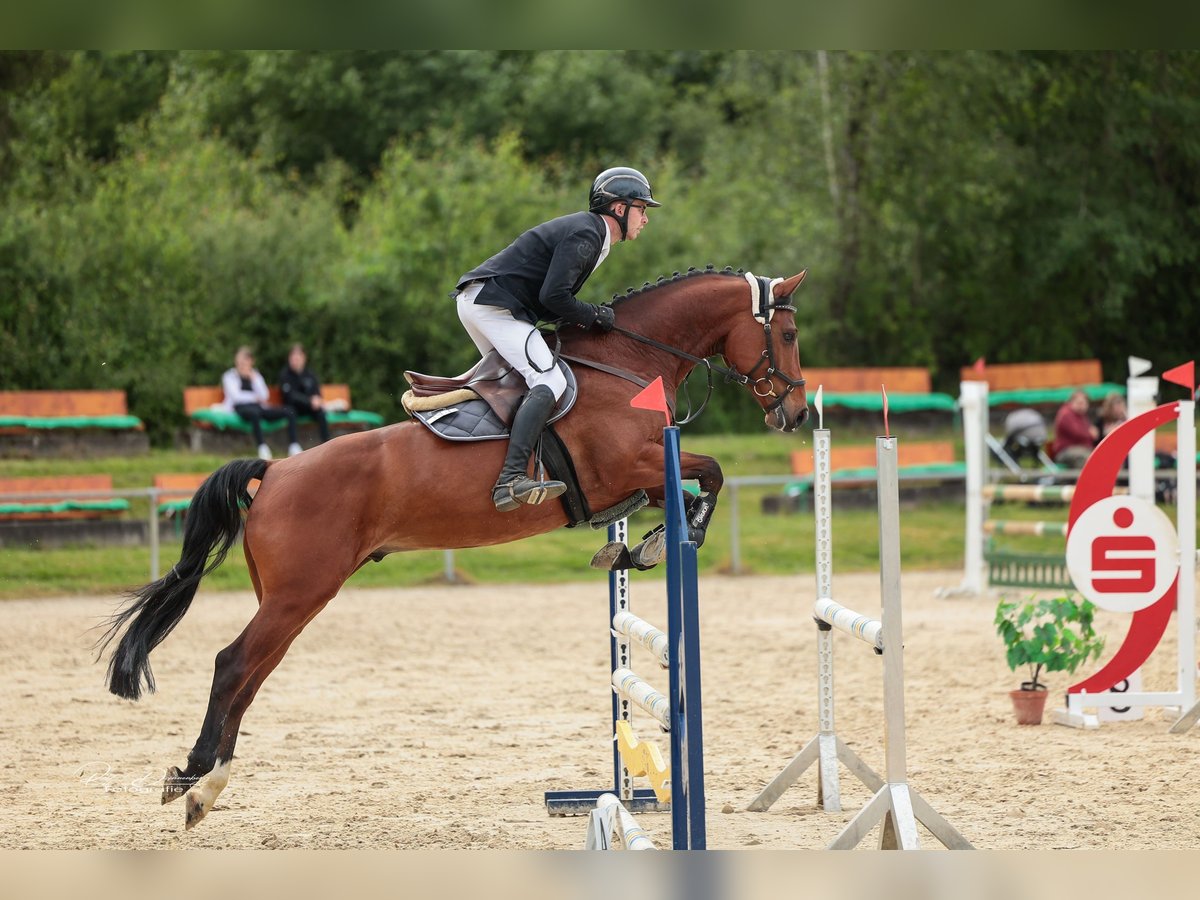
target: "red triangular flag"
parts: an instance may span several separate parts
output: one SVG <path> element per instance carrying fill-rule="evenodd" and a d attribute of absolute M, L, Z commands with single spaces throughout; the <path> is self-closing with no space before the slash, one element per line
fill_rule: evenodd
<path fill-rule="evenodd" d="M 1194 396 L 1194 391 L 1196 386 L 1194 369 L 1196 368 L 1193 360 L 1166 371 L 1162 373 L 1162 378 L 1167 381 L 1186 387 Z"/>
<path fill-rule="evenodd" d="M 984 357 L 979 357 L 972 366 L 973 371 L 978 374 L 982 374 L 985 372 L 986 362 Z"/>
<path fill-rule="evenodd" d="M 630 400 L 630 407 L 661 411 L 668 427 L 671 423 L 669 409 L 666 401 L 663 381 L 660 375 L 643 390 Z"/>
<path fill-rule="evenodd" d="M 881 384 L 882 401 L 885 437 L 890 437 L 890 432 L 888 422 L 888 411 L 889 413 L 888 399 L 885 386 Z"/>

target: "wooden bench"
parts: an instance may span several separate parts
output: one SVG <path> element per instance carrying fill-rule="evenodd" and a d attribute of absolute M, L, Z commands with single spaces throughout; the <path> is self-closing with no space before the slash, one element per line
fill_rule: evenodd
<path fill-rule="evenodd" d="M 956 463 L 953 443 L 948 441 L 910 442 L 899 441 L 898 469 Z M 836 481 L 838 472 L 868 469 L 874 469 L 876 464 L 876 449 L 874 445 L 845 445 L 831 447 L 831 480 Z M 792 474 L 810 477 L 813 473 L 813 456 L 811 450 L 791 452 Z"/>
<path fill-rule="evenodd" d="M 155 488 L 159 489 L 161 498 L 176 499 L 191 496 L 209 476 L 212 473 L 164 473 L 155 475 L 153 483 Z"/>
<path fill-rule="evenodd" d="M 193 386 L 184 388 L 184 411 L 190 418 L 195 412 L 208 409 L 223 403 L 224 399 L 223 388 L 219 386 Z M 321 395 L 326 404 L 344 404 L 346 408 L 350 408 L 350 388 L 344 384 L 330 384 L 322 386 Z M 279 406 L 283 404 L 282 393 L 278 386 L 270 386 L 269 391 L 269 404 Z"/>
<path fill-rule="evenodd" d="M 209 478 L 211 473 L 161 473 L 155 475 L 153 483 L 155 488 L 159 490 L 158 506 L 162 515 L 169 516 L 185 511 L 190 505 L 193 496 L 202 484 Z M 247 486 L 247 491 L 252 498 L 261 482 L 257 479 L 251 479 Z"/>
<path fill-rule="evenodd" d="M 68 391 L 36 390 L 32 391 L 0 391 L 0 457 L 15 458 L 48 457 L 80 457 L 147 453 L 149 446 L 142 420 L 129 414 L 125 392 L 117 390 L 72 390 Z"/>
<path fill-rule="evenodd" d="M 948 441 L 900 441 L 899 446 L 898 473 L 902 481 L 901 494 L 903 499 L 927 498 L 932 494 L 961 495 L 959 484 L 965 480 L 965 464 L 955 459 L 953 443 Z M 831 449 L 831 486 L 835 489 L 858 489 L 845 492 L 844 497 L 856 496 L 859 503 L 872 503 L 876 484 L 876 451 L 874 445 L 838 445 Z M 797 480 L 788 484 L 781 496 L 765 496 L 762 502 L 762 511 L 767 514 L 797 511 L 807 508 L 813 487 L 813 459 L 811 450 L 791 452 L 791 469 Z"/>
<path fill-rule="evenodd" d="M 1097 359 L 1022 363 L 993 364 L 984 366 L 981 370 L 973 366 L 963 367 L 960 371 L 960 381 L 987 381 L 990 392 L 1015 391 L 1048 388 L 1072 388 L 1101 384 L 1103 380 L 1101 365 Z"/>
<path fill-rule="evenodd" d="M 820 368 L 805 368 L 804 375 L 812 391 L 819 385 L 823 385 L 826 394 L 839 393 L 869 393 L 880 394 L 880 385 L 886 385 L 889 394 L 901 393 L 927 394 L 932 392 L 931 379 L 928 369 L 915 367 Z"/>
<path fill-rule="evenodd" d="M 945 413 L 953 417 L 956 410 L 956 399 L 946 394 L 933 392 L 930 374 L 927 369 L 918 367 L 803 368 L 807 384 L 807 393 L 811 403 L 818 387 L 823 387 L 823 399 L 825 407 L 838 407 L 881 414 L 883 408 L 881 386 L 886 388 L 889 400 L 889 411 L 897 414 L 912 413 Z"/>
<path fill-rule="evenodd" d="M 6 478 L 0 479 L 0 521 L 66 519 L 95 519 L 116 516 L 128 510 L 130 505 L 126 499 L 98 496 L 86 496 L 86 492 L 103 492 L 112 490 L 112 477 L 108 475 L 79 475 L 73 476 Z M 5 495 L 28 494 L 48 494 L 48 497 L 5 500 Z"/>
<path fill-rule="evenodd" d="M 210 473 L 166 473 L 155 475 L 153 483 L 154 487 L 160 491 L 158 500 L 160 508 L 164 513 L 184 509 L 190 504 L 191 497 L 204 481 L 208 478 Z"/>
<path fill-rule="evenodd" d="M 1125 385 L 1103 382 L 1101 363 L 1095 359 L 999 364 L 963 367 L 960 371 L 961 381 L 985 381 L 988 385 L 989 424 L 1003 429 L 1006 415 L 1017 407 L 1033 408 L 1043 415 L 1050 424 L 1059 408 L 1075 390 L 1083 390 L 1091 403 L 1098 403 L 1113 391 L 1125 395 Z"/>
<path fill-rule="evenodd" d="M 211 473 L 163 473 L 154 475 L 153 485 L 161 492 L 158 498 L 158 512 L 160 517 L 173 523 L 173 536 L 177 538 L 182 536 L 184 519 L 195 492 Z"/>
<path fill-rule="evenodd" d="M 252 428 L 234 413 L 223 409 L 224 394 L 221 386 L 188 386 L 183 391 L 184 409 L 192 426 L 190 438 L 191 450 L 201 452 L 205 443 L 213 444 L 216 433 L 233 431 L 234 439 L 227 448 L 236 451 L 246 447 L 245 435 L 251 434 Z M 344 384 L 323 384 L 321 394 L 326 404 L 337 408 L 327 410 L 327 419 L 331 432 L 360 431 L 383 425 L 383 418 L 378 414 L 352 408 L 350 388 Z M 302 446 L 312 446 L 315 442 L 316 430 L 312 418 L 302 415 L 297 418 Z M 282 451 L 286 447 L 281 438 L 273 437 L 286 429 L 286 422 L 262 422 L 264 436 L 268 443 L 278 444 L 277 450 Z M 282 393 L 276 385 L 269 389 L 269 404 L 283 406 Z"/>

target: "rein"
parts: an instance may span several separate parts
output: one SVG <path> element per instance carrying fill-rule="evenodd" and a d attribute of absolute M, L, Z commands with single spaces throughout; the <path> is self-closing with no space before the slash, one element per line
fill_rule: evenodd
<path fill-rule="evenodd" d="M 765 347 L 759 359 L 749 373 L 743 374 L 734 368 L 722 366 L 673 346 L 630 330 L 614 325 L 612 331 L 642 343 L 690 361 L 707 369 L 707 391 L 704 400 L 696 411 L 675 424 L 682 426 L 695 420 L 707 407 L 713 391 L 713 372 L 721 374 L 726 382 L 749 386 L 758 398 L 775 397 L 775 401 L 764 410 L 768 414 L 779 408 L 793 389 L 806 386 L 806 379 L 794 380 L 778 369 L 773 348 L 771 319 L 775 310 L 797 312 L 793 305 L 775 301 L 772 291 L 773 281 L 747 272 L 745 276 L 751 287 L 752 315 L 763 324 Z M 649 383 L 643 379 L 620 369 L 562 353 L 565 358 L 623 378 L 644 387 Z M 775 392 L 772 377 L 777 377 L 788 385 L 781 396 Z M 755 374 L 765 362 L 767 367 L 760 377 Z"/>
<path fill-rule="evenodd" d="M 675 423 L 680 426 L 685 425 L 695 420 L 706 408 L 711 398 L 713 390 L 713 375 L 714 371 L 723 375 L 726 382 L 732 382 L 747 386 L 750 382 L 749 377 L 729 368 L 712 363 L 709 359 L 696 356 L 680 349 L 624 328 L 614 325 L 613 331 L 640 342 L 688 360 L 694 363 L 705 367 L 707 386 L 705 398 L 695 412 L 690 412 L 690 395 L 689 399 L 689 415 Z"/>

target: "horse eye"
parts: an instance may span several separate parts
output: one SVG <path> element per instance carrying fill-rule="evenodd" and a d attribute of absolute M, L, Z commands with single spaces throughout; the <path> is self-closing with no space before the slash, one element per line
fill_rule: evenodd
<path fill-rule="evenodd" d="M 796 331 L 785 331 L 782 336 L 785 343 L 790 344 L 794 343 L 796 339 L 797 333 Z"/>

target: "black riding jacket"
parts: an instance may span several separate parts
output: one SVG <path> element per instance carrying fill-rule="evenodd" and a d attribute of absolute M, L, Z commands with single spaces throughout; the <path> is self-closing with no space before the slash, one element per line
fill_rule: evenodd
<path fill-rule="evenodd" d="M 583 326 L 591 325 L 596 319 L 595 306 L 578 300 L 575 296 L 594 269 L 603 247 L 607 226 L 600 215 L 589 212 L 578 212 L 550 220 L 525 232 L 506 248 L 457 280 L 458 291 L 474 280 L 487 282 L 474 302 L 508 309 L 514 317 L 535 324 L 539 321 L 563 321 Z"/>

